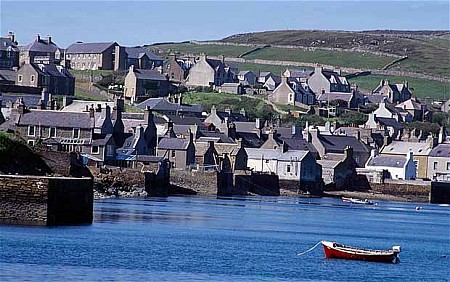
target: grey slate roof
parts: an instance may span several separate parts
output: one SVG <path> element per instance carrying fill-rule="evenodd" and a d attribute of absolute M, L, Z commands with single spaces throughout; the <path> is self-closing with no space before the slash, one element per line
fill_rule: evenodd
<path fill-rule="evenodd" d="M 324 135 L 320 135 L 319 138 L 327 153 L 343 153 L 345 148 L 348 146 L 352 147 L 354 152 L 371 152 L 362 142 L 355 138 L 350 136 L 344 136 Z"/>
<path fill-rule="evenodd" d="M 319 101 L 325 101 L 342 100 L 348 102 L 350 102 L 353 97 L 353 95 L 350 91 L 349 93 L 345 92 L 333 92 L 329 93 L 325 93 L 321 94 L 318 98 Z"/>
<path fill-rule="evenodd" d="M 19 52 L 19 48 L 11 41 L 11 39 L 3 37 L 0 37 L 0 50 L 4 51 L 13 50 L 11 51 Z"/>
<path fill-rule="evenodd" d="M 92 143 L 93 146 L 105 146 L 109 141 L 112 137 L 112 134 L 93 134 Z"/>
<path fill-rule="evenodd" d="M 158 149 L 177 150 L 186 150 L 188 147 L 190 141 L 189 139 L 171 138 L 165 137 L 160 140 L 158 144 Z"/>
<path fill-rule="evenodd" d="M 30 108 L 36 107 L 41 98 L 41 95 L 31 95 L 9 94 L 3 94 L 3 96 L 0 96 L 0 100 L 3 100 L 3 105 L 6 105 L 9 101 L 10 103 L 14 103 L 18 100 L 16 99 L 22 98 L 24 103 L 27 107 L 32 107 Z"/>
<path fill-rule="evenodd" d="M 2 80 L 15 82 L 16 76 L 16 72 L 12 70 L 6 69 L 0 69 L 0 81 Z"/>
<path fill-rule="evenodd" d="M 403 129 L 404 127 L 404 125 L 403 124 L 398 122 L 396 119 L 392 118 L 390 118 L 376 117 L 376 120 L 380 122 L 380 124 L 387 126 L 393 127 L 395 129 Z"/>
<path fill-rule="evenodd" d="M 166 80 L 168 80 L 166 76 L 158 71 L 154 70 L 142 69 L 134 69 L 134 74 L 135 74 L 137 78 L 145 80 L 168 81 Z"/>
<path fill-rule="evenodd" d="M 448 161 L 450 161 L 450 144 L 439 144 L 431 151 L 429 156 L 432 157 L 443 157 L 448 158 Z"/>
<path fill-rule="evenodd" d="M 291 73 L 291 77 L 296 78 L 309 78 L 314 72 L 315 71 L 307 70 L 289 69 L 289 70 Z"/>
<path fill-rule="evenodd" d="M 369 166 L 394 167 L 399 168 L 405 167 L 404 166 L 407 161 L 407 157 L 397 156 L 383 156 L 379 155 L 372 158 L 370 158 L 367 164 Z"/>
<path fill-rule="evenodd" d="M 191 105 L 185 104 L 180 105 L 176 103 L 172 103 L 168 101 L 164 98 L 150 98 L 146 100 L 137 105 L 138 108 L 144 109 L 148 106 L 151 110 L 157 111 L 156 112 L 160 111 L 164 112 L 165 111 L 179 111 L 197 113 L 201 114 L 202 110 L 202 109 L 201 105 L 195 104 Z"/>
<path fill-rule="evenodd" d="M 156 61 L 162 61 L 164 60 L 152 52 L 151 53 L 148 49 L 141 47 L 137 46 L 139 47 L 125 47 L 125 52 L 127 53 L 128 57 L 128 58 L 137 59 L 138 59 L 145 55 L 151 60 Z"/>
<path fill-rule="evenodd" d="M 57 45 L 53 42 L 52 41 L 49 45 L 47 41 L 43 39 L 38 39 L 40 40 L 35 39 L 32 43 L 28 44 L 29 45 L 18 47 L 22 50 L 25 51 L 30 51 L 48 53 L 53 53 L 57 51 L 59 49 Z"/>
<path fill-rule="evenodd" d="M 222 61 L 214 59 L 211 59 L 207 58 L 206 61 L 211 67 L 217 70 L 220 66 L 224 66 L 223 65 Z"/>
<path fill-rule="evenodd" d="M 66 49 L 66 53 L 69 54 L 98 54 L 103 52 L 110 47 L 115 44 L 118 44 L 115 42 L 109 42 L 105 43 L 75 43 L 71 45 Z"/>
<path fill-rule="evenodd" d="M 66 128 L 76 128 L 91 129 L 93 126 L 93 119 L 90 118 L 89 113 L 63 112 L 59 111 L 43 110 L 32 110 L 28 113 L 24 114 L 20 116 L 18 123 L 20 125 L 29 125 L 53 127 Z"/>

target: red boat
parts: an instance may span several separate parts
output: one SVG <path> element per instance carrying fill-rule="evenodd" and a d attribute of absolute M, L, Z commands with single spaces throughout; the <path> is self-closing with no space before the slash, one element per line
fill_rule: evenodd
<path fill-rule="evenodd" d="M 375 250 L 365 249 L 343 245 L 338 243 L 325 241 L 321 241 L 324 251 L 326 258 L 333 258 L 355 260 L 359 260 L 376 262 L 393 263 L 398 263 L 399 261 L 400 246 L 393 246 L 391 250 Z"/>

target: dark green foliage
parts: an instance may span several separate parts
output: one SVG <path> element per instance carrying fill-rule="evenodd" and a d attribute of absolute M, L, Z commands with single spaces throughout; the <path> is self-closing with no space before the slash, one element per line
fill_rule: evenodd
<path fill-rule="evenodd" d="M 433 123 L 436 123 L 440 125 L 440 126 L 444 126 L 449 125 L 450 121 L 450 115 L 449 113 L 441 112 L 436 112 L 438 113 L 433 113 L 432 120 Z"/>
<path fill-rule="evenodd" d="M 423 122 L 416 121 L 405 125 L 407 126 L 406 127 L 410 129 L 414 129 L 424 132 L 422 133 L 426 135 L 425 136 L 429 135 L 431 133 L 436 135 L 439 133 L 440 129 L 439 123 L 438 125 L 437 123 Z"/>
<path fill-rule="evenodd" d="M 308 121 L 309 125 L 322 125 L 325 123 L 325 119 L 322 117 L 315 115 L 305 115 L 300 117 L 295 120 L 295 124 L 300 126 L 305 127 L 307 121 Z"/>
<path fill-rule="evenodd" d="M 357 112 L 346 112 L 342 114 L 341 114 L 338 120 L 341 125 L 354 126 L 356 126 L 364 124 L 367 120 L 368 119 L 367 115 Z"/>
<path fill-rule="evenodd" d="M 14 135 L 0 132 L 0 171 L 3 173 L 13 173 L 33 175 L 44 175 L 51 172 L 50 168 L 46 164 L 32 149 L 25 144 L 25 142 Z"/>

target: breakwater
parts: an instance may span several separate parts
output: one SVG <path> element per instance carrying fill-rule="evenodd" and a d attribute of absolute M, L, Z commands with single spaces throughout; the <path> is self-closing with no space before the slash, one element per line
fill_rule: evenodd
<path fill-rule="evenodd" d="M 91 178 L 53 177 L 34 176 L 0 175 L 0 224 L 7 224 L 38 225 L 46 226 L 53 225 L 64 225 L 88 223 L 92 223 L 93 213 L 93 183 Z"/>

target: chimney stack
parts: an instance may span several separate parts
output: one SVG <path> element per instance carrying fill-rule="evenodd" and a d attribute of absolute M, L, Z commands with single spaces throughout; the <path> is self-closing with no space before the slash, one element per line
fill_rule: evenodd
<path fill-rule="evenodd" d="M 49 46 L 52 42 L 52 37 L 49 35 L 47 35 L 46 38 L 46 40 Z"/>

